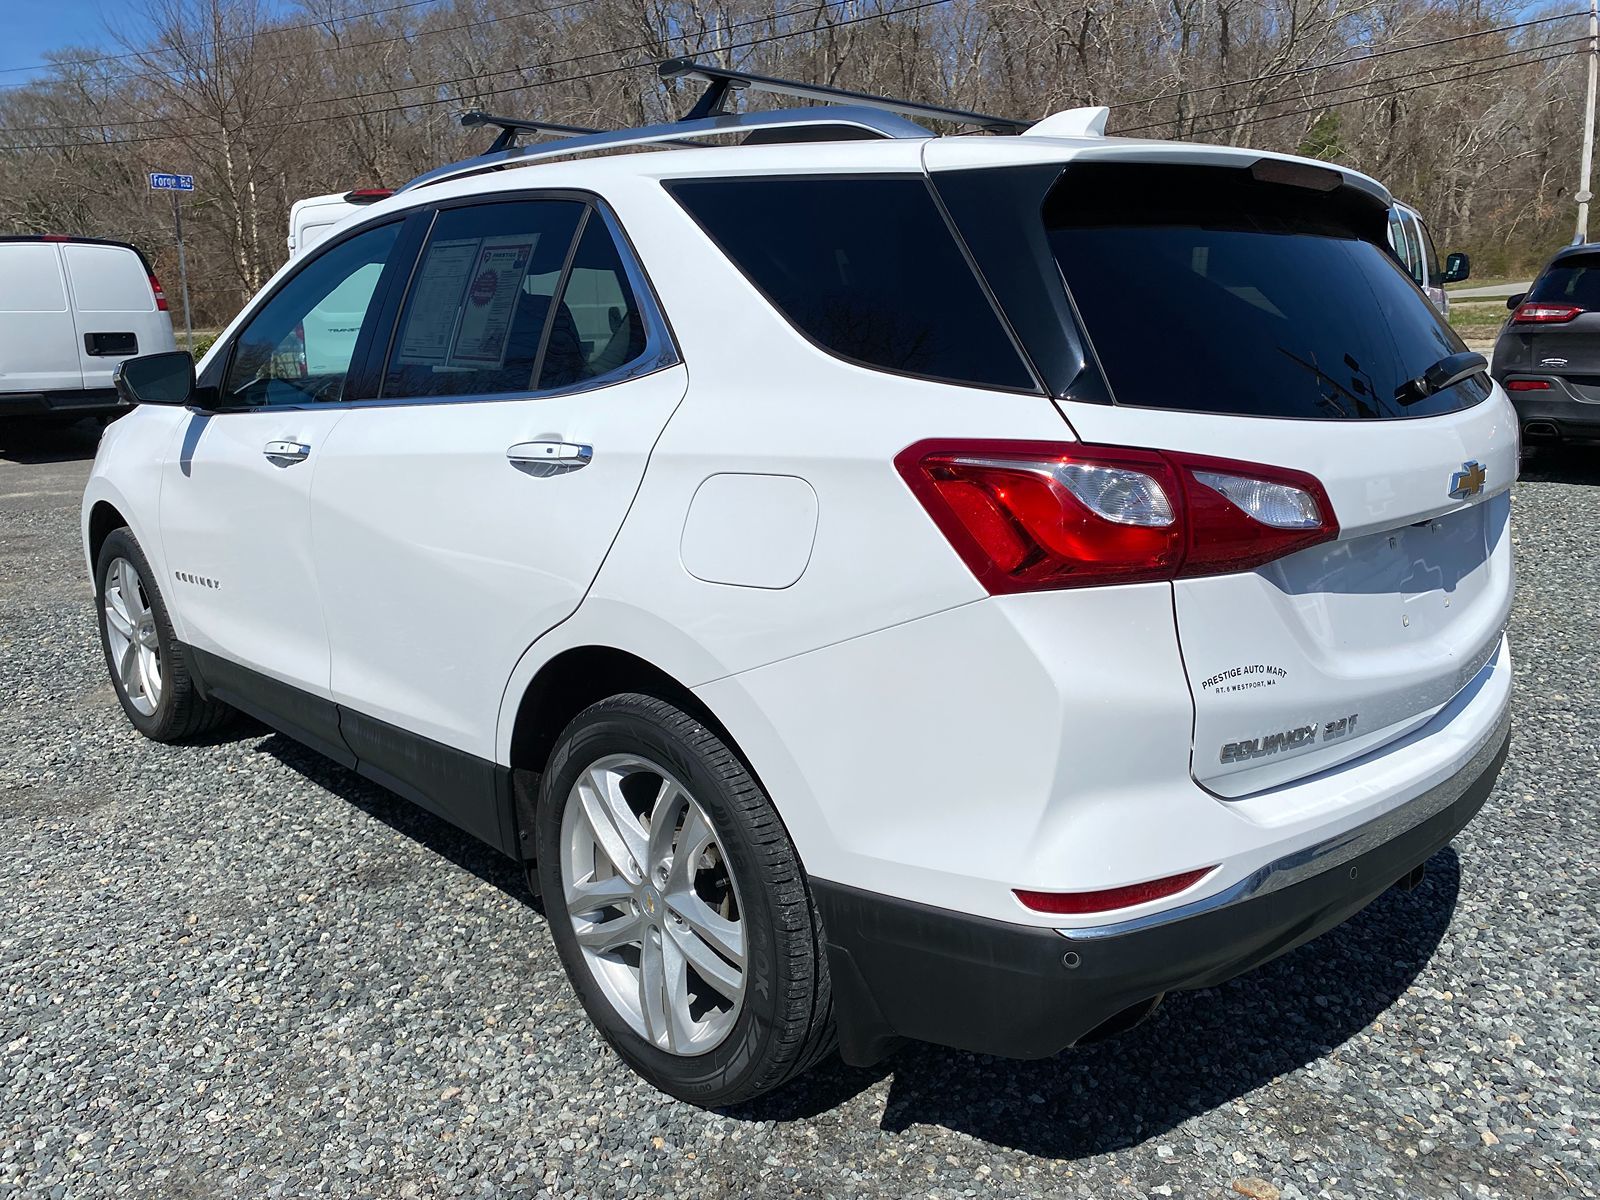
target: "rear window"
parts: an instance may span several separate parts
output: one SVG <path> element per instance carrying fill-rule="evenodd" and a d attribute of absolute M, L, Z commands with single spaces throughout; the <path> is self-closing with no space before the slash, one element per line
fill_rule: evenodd
<path fill-rule="evenodd" d="M 1043 206 L 1049 241 L 1117 403 L 1139 407 L 1286 418 L 1363 419 L 1424 416 L 1471 406 L 1489 395 L 1482 375 L 1420 400 L 1405 385 L 1443 357 L 1465 348 L 1385 247 L 1387 214 L 1374 201 L 1349 186 L 1326 191 L 1256 178 L 1249 168 L 1179 167 L 1150 164 L 1080 164 L 1066 170 Z"/>
<path fill-rule="evenodd" d="M 945 381 L 1011 390 L 1036 390 L 1036 385 L 962 253 L 921 177 L 758 178 L 671 183 L 669 190 L 748 279 L 804 335 L 830 353 L 869 367 Z"/>
<path fill-rule="evenodd" d="M 1574 305 L 1585 308 L 1600 309 L 1600 255 L 1576 255 L 1562 259 L 1548 268 L 1535 282 L 1525 299 L 1530 300 Z"/>

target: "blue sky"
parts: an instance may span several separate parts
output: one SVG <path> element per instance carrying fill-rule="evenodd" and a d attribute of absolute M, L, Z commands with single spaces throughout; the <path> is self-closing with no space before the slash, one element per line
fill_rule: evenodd
<path fill-rule="evenodd" d="M 129 37 L 141 32 L 142 19 L 128 10 L 134 6 L 114 0 L 49 0 L 48 4 L 36 0 L 23 0 L 19 3 L 6 5 L 6 36 L 0 46 L 0 84 L 19 83 L 34 77 L 37 72 L 15 69 L 37 67 L 47 53 L 85 45 L 105 54 L 121 52 L 121 48 L 108 31 L 108 18 L 113 18 Z"/>

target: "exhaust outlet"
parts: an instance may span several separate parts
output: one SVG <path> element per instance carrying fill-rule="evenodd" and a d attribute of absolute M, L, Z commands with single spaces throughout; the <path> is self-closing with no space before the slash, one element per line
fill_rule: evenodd
<path fill-rule="evenodd" d="M 1420 864 L 1396 881 L 1394 886 L 1400 890 L 1407 892 L 1411 892 L 1421 885 L 1426 875 L 1426 864 Z"/>
<path fill-rule="evenodd" d="M 1557 430 L 1551 422 L 1535 421 L 1526 424 L 1523 428 L 1523 434 L 1525 438 L 1553 438 L 1557 436 Z"/>
<path fill-rule="evenodd" d="M 1082 1046 L 1093 1044 L 1124 1034 L 1140 1024 L 1155 1012 L 1164 997 L 1163 993 L 1128 1006 L 1110 1017 L 1078 1039 L 1073 1045 Z"/>

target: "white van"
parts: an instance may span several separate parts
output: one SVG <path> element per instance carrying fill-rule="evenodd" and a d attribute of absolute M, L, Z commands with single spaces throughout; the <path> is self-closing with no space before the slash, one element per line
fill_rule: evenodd
<path fill-rule="evenodd" d="M 1470 276 L 1470 262 L 1467 254 L 1458 251 L 1449 254 L 1442 269 L 1426 223 L 1416 209 L 1396 201 L 1390 208 L 1388 216 L 1388 240 L 1396 255 L 1415 281 L 1443 315 L 1449 316 L 1449 301 L 1443 285 L 1463 281 Z"/>
<path fill-rule="evenodd" d="M 55 236 L 0 236 L 0 417 L 86 416 L 121 409 L 113 384 L 113 371 L 126 358 L 176 349 L 168 305 L 160 285 L 140 251 L 129 244 L 98 239 Z"/>
<path fill-rule="evenodd" d="M 302 199 L 293 204 L 290 211 L 287 245 L 290 259 L 297 257 L 316 244 L 339 222 L 362 208 L 390 195 L 392 190 L 384 188 L 362 188 L 343 193 L 336 193 Z"/>

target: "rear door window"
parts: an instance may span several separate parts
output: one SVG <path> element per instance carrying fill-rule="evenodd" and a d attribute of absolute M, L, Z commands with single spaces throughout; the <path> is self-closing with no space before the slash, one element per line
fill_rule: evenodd
<path fill-rule="evenodd" d="M 567 381 L 583 376 L 582 342 L 569 307 L 555 302 L 587 206 L 574 200 L 538 200 L 477 205 L 443 210 L 437 216 L 413 279 L 388 356 L 382 390 L 383 398 L 478 396 L 529 392 L 548 385 L 539 380 L 542 354 L 552 364 L 551 373 Z"/>
<path fill-rule="evenodd" d="M 1443 270 L 1432 238 L 1426 223 L 1419 220 L 1416 222 L 1420 237 L 1422 258 L 1429 284 L 1436 287 L 1441 286 L 1443 275 Z"/>
<path fill-rule="evenodd" d="M 1537 279 L 1527 296 L 1527 300 L 1573 305 L 1588 309 L 1600 309 L 1600 255 L 1586 255 L 1569 256 L 1552 265 Z"/>
<path fill-rule="evenodd" d="M 1427 282 L 1427 263 L 1418 230 L 1418 222 L 1408 214 L 1404 214 L 1402 222 L 1408 247 L 1408 261 L 1412 278 L 1420 286 L 1425 286 Z"/>
<path fill-rule="evenodd" d="M 1117 404 L 1152 408 L 1279 417 L 1347 420 L 1421 416 L 1475 405 L 1489 394 L 1482 375 L 1421 399 L 1407 385 L 1438 360 L 1465 347 L 1384 246 L 1386 213 L 1350 186 L 1327 191 L 1258 179 L 1248 169 L 1110 163 L 1069 166 L 1045 203 L 1048 238 Z"/>
<path fill-rule="evenodd" d="M 668 189 L 753 285 L 807 338 L 831 354 L 868 367 L 949 382 L 1012 390 L 1034 390 L 1037 386 L 920 177 L 844 177 L 765 177 L 672 183 Z"/>

